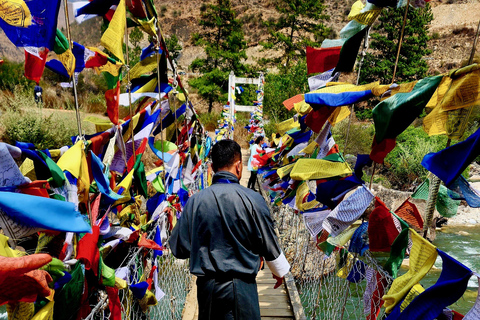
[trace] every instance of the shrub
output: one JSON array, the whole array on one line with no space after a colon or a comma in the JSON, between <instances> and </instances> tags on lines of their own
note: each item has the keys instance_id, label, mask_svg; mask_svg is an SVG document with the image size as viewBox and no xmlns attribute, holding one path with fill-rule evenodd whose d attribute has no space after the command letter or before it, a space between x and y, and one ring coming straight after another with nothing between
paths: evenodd
<instances>
[{"instance_id":1,"label":"shrub","mask_svg":"<svg viewBox=\"0 0 480 320\"><path fill-rule=\"evenodd\" d=\"M393 186L402 190L410 189L413 184L419 182L427 177L428 172L421 164L422 159L427 153L434 152L444 149L446 145L447 137L443 135L439 136L429 136L424 132L422 127L416 127L410 126L402 133L397 138L397 144L394 150L386 157L385 162L384 174L386 175Z\"/></svg>"},{"instance_id":2,"label":"shrub","mask_svg":"<svg viewBox=\"0 0 480 320\"><path fill-rule=\"evenodd\" d=\"M221 114L214 111L210 112L212 113L199 113L200 123L202 123L206 130L210 131L214 131L217 127L219 122L217 121L221 119Z\"/></svg>"},{"instance_id":3,"label":"shrub","mask_svg":"<svg viewBox=\"0 0 480 320\"><path fill-rule=\"evenodd\" d=\"M75 118L70 116L60 119L59 115L53 114L42 118L42 110L29 109L28 111L7 111L5 115L1 118L1 123L4 129L2 140L8 143L13 144L17 141L33 143L39 149L45 149L58 148L65 145L71 145L70 137L77 135L77 128Z\"/></svg>"},{"instance_id":4,"label":"shrub","mask_svg":"<svg viewBox=\"0 0 480 320\"><path fill-rule=\"evenodd\" d=\"M374 128L373 124L369 123L365 123L352 121L349 132L348 136L347 147L345 150L345 154L351 154L356 156L358 154L369 154L370 152L374 134ZM348 127L348 119L341 122L334 127L332 131L335 141L339 146L341 152L343 152L345 145L345 141L347 133Z\"/></svg>"}]
</instances>

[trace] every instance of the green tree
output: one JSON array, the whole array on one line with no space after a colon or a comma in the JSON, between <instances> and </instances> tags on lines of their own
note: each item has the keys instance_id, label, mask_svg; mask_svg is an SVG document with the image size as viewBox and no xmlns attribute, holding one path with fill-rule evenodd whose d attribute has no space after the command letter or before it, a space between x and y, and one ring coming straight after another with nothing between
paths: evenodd
<instances>
[{"instance_id":1,"label":"green tree","mask_svg":"<svg viewBox=\"0 0 480 320\"><path fill-rule=\"evenodd\" d=\"M275 74L271 73L266 75L264 89L264 102L263 100L264 111L269 117L271 121L277 123L292 117L294 113L293 111L288 111L284 106L282 102L298 94L302 94L309 91L308 85L307 68L305 60L303 59L282 74Z\"/></svg>"},{"instance_id":2,"label":"green tree","mask_svg":"<svg viewBox=\"0 0 480 320\"><path fill-rule=\"evenodd\" d=\"M173 59L174 60L176 61L180 55L183 48L179 42L179 41L178 37L174 34L169 37L166 37L165 40L168 51Z\"/></svg>"},{"instance_id":3,"label":"green tree","mask_svg":"<svg viewBox=\"0 0 480 320\"><path fill-rule=\"evenodd\" d=\"M362 84L380 80L383 83L390 83L392 79L398 45L398 41L402 27L405 8L384 10L379 18L380 23L373 28L377 33L371 33L372 39L370 45L371 50L366 54L360 76L360 83ZM410 8L408 12L404 35L395 78L395 82L400 83L422 79L426 76L429 68L427 63L423 58L432 52L426 47L429 39L428 31L430 22L434 19L429 3L423 8Z\"/></svg>"},{"instance_id":4,"label":"green tree","mask_svg":"<svg viewBox=\"0 0 480 320\"><path fill-rule=\"evenodd\" d=\"M323 20L328 20L329 16L323 13L325 6L322 0L276 0L276 9L281 15L278 19L274 19L264 22L270 35L266 42L260 43L267 49L276 49L283 50L283 54L277 58L263 59L259 63L275 64L279 64L284 67L284 71L288 70L292 62L297 60L305 55L306 46L319 46L324 39L328 36L331 30L323 24Z\"/></svg>"},{"instance_id":5,"label":"green tree","mask_svg":"<svg viewBox=\"0 0 480 320\"><path fill-rule=\"evenodd\" d=\"M133 50L129 51L131 55L130 60L130 65L133 66L137 63L138 63L140 59L141 51L140 43L143 39L144 35L140 28L136 27L130 32L129 37L129 41L132 46L133 44Z\"/></svg>"},{"instance_id":6,"label":"green tree","mask_svg":"<svg viewBox=\"0 0 480 320\"><path fill-rule=\"evenodd\" d=\"M190 85L198 90L199 94L208 101L209 105L208 113L212 111L214 102L222 100L227 88L228 73L233 70L236 75L243 75L248 71L248 67L243 62L247 59L246 52L246 43L244 39L241 22L236 19L236 13L231 7L231 2L228 0L217 0L215 4L208 4L202 9L200 24L203 30L199 33L193 35L193 40L195 44L204 47L206 54L206 58L196 58L189 67L194 71L198 71L204 75L190 81Z\"/></svg>"}]
</instances>

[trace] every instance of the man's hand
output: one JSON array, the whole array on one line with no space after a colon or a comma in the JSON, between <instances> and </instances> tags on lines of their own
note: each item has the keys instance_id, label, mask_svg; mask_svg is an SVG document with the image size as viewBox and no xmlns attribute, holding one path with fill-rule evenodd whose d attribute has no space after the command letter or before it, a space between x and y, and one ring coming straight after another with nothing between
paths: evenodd
<instances>
[{"instance_id":1,"label":"man's hand","mask_svg":"<svg viewBox=\"0 0 480 320\"><path fill-rule=\"evenodd\" d=\"M283 282L283 278L279 277L272 273L272 277L277 281L274 286L274 289L276 289L280 286L281 286Z\"/></svg>"}]
</instances>

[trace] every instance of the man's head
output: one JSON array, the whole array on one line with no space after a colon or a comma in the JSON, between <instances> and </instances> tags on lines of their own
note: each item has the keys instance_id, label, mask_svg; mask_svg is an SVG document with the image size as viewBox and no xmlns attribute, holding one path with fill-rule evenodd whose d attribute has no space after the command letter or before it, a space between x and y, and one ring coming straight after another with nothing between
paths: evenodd
<instances>
[{"instance_id":1,"label":"man's head","mask_svg":"<svg viewBox=\"0 0 480 320\"><path fill-rule=\"evenodd\" d=\"M259 145L263 143L264 139L264 137L262 136L258 136L255 141L255 144Z\"/></svg>"},{"instance_id":2,"label":"man's head","mask_svg":"<svg viewBox=\"0 0 480 320\"><path fill-rule=\"evenodd\" d=\"M222 171L227 171L232 173L236 175L239 180L242 174L243 166L242 162L241 149L239 145L234 140L224 139L226 140L221 140L214 145L212 149L212 167L215 172Z\"/></svg>"}]
</instances>

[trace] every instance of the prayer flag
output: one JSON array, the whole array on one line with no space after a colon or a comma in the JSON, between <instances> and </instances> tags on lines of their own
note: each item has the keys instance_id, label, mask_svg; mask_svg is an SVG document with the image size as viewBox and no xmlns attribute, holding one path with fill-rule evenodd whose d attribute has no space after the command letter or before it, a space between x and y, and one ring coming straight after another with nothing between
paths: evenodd
<instances>
[{"instance_id":1,"label":"prayer flag","mask_svg":"<svg viewBox=\"0 0 480 320\"><path fill-rule=\"evenodd\" d=\"M80 213L76 211L73 203L41 197L9 192L0 192L0 208L13 220L23 225L50 230L54 230L70 232L90 232L90 227L85 221Z\"/></svg>"},{"instance_id":2,"label":"prayer flag","mask_svg":"<svg viewBox=\"0 0 480 320\"><path fill-rule=\"evenodd\" d=\"M436 153L428 153L423 159L421 165L441 179L445 184L448 187L456 180L465 169L480 153L480 129L476 129L478 130L470 136L470 137L463 141L447 148Z\"/></svg>"},{"instance_id":3,"label":"prayer flag","mask_svg":"<svg viewBox=\"0 0 480 320\"><path fill-rule=\"evenodd\" d=\"M335 68L333 68L329 70L317 75L308 78L309 87L310 91L313 91L323 87L328 83L332 81L337 81L338 77L339 77L340 73L333 73L334 69Z\"/></svg>"},{"instance_id":4,"label":"prayer flag","mask_svg":"<svg viewBox=\"0 0 480 320\"><path fill-rule=\"evenodd\" d=\"M308 180L323 179L335 177L340 177L350 175L352 172L347 163L341 162L334 162L325 160L317 159L307 159L299 159L294 165L292 170L290 174L291 178L295 180Z\"/></svg>"},{"instance_id":5,"label":"prayer flag","mask_svg":"<svg viewBox=\"0 0 480 320\"><path fill-rule=\"evenodd\" d=\"M423 79L417 82L412 91L408 93L399 93L379 103L373 110L373 116L375 127L375 138L378 143L382 142L385 138L395 138L409 126L421 113L442 80L443 76L436 76Z\"/></svg>"},{"instance_id":6,"label":"prayer flag","mask_svg":"<svg viewBox=\"0 0 480 320\"><path fill-rule=\"evenodd\" d=\"M467 287L468 282L472 274L471 270L441 250L437 249L438 253L443 260L442 271L436 283L422 292L400 313L397 317L389 316L388 320L404 319L415 320L433 320L443 313L443 309L456 302L464 293Z\"/></svg>"},{"instance_id":7,"label":"prayer flag","mask_svg":"<svg viewBox=\"0 0 480 320\"><path fill-rule=\"evenodd\" d=\"M8 0L0 2L0 19L2 19L8 24L15 27L20 27L24 28L29 26L32 22L30 10L26 4L23 0Z\"/></svg>"},{"instance_id":8,"label":"prayer flag","mask_svg":"<svg viewBox=\"0 0 480 320\"><path fill-rule=\"evenodd\" d=\"M462 319L465 320L475 320L480 318L480 277L476 272L475 275L479 284L479 290L478 288L479 293L477 296L476 300L474 305L466 315L465 313L465 317Z\"/></svg>"},{"instance_id":9,"label":"prayer flag","mask_svg":"<svg viewBox=\"0 0 480 320\"><path fill-rule=\"evenodd\" d=\"M407 199L402 204L394 213L407 223L414 229L419 231L423 230L423 226L424 222L422 217L417 208L414 204Z\"/></svg>"},{"instance_id":10,"label":"prayer flag","mask_svg":"<svg viewBox=\"0 0 480 320\"><path fill-rule=\"evenodd\" d=\"M370 204L374 196L366 187L362 186L354 191L351 195L340 203L326 218L323 223L323 228L333 237L335 237L352 224L362 215Z\"/></svg>"},{"instance_id":11,"label":"prayer flag","mask_svg":"<svg viewBox=\"0 0 480 320\"><path fill-rule=\"evenodd\" d=\"M53 50L57 55L60 54L64 53L70 47L69 44L68 40L62 32L58 29L56 29L56 34L54 48Z\"/></svg>"},{"instance_id":12,"label":"prayer flag","mask_svg":"<svg viewBox=\"0 0 480 320\"><path fill-rule=\"evenodd\" d=\"M368 28L365 27L354 35L346 40L341 49L338 63L335 68L334 73L339 72L352 72L358 53L361 43L365 36L367 32Z\"/></svg>"},{"instance_id":13,"label":"prayer flag","mask_svg":"<svg viewBox=\"0 0 480 320\"><path fill-rule=\"evenodd\" d=\"M0 28L3 29L6 35L13 44L18 47L24 47L29 46L38 48L43 47L54 50L58 13L61 1L59 0L43 0L27 1L25 9L25 4L17 0L7 0L0 3Z\"/></svg>"},{"instance_id":14,"label":"prayer flag","mask_svg":"<svg viewBox=\"0 0 480 320\"><path fill-rule=\"evenodd\" d=\"M436 247L427 240L422 238L417 232L412 229L410 232L410 236L413 244L410 254L410 268L405 274L395 279L392 284L389 291L383 298L385 302L386 312L390 313L397 304L405 297L412 287L420 281L432 267L437 257L437 252Z\"/></svg>"},{"instance_id":15,"label":"prayer flag","mask_svg":"<svg viewBox=\"0 0 480 320\"><path fill-rule=\"evenodd\" d=\"M373 96L372 90L355 91L350 91L347 89L346 91L337 93L308 93L304 95L305 102L311 105L314 110L316 105L323 106L338 107L352 104L369 99ZM327 89L331 87L327 87Z\"/></svg>"},{"instance_id":16,"label":"prayer flag","mask_svg":"<svg viewBox=\"0 0 480 320\"><path fill-rule=\"evenodd\" d=\"M338 180L331 180L317 184L316 199L323 204L328 206L331 209L335 208L341 200L343 195L344 195L350 190L364 183L354 175Z\"/></svg>"},{"instance_id":17,"label":"prayer flag","mask_svg":"<svg viewBox=\"0 0 480 320\"><path fill-rule=\"evenodd\" d=\"M352 6L351 10L348 16L348 20L354 20L362 24L371 26L375 21L380 14L382 9L369 2L365 5L363 5L362 1L356 1Z\"/></svg>"},{"instance_id":18,"label":"prayer flag","mask_svg":"<svg viewBox=\"0 0 480 320\"><path fill-rule=\"evenodd\" d=\"M78 16L86 14L92 14L96 15L103 16L109 11L110 7L117 5L119 6L122 4L119 4L119 0L93 0L84 6L78 9L75 16L77 17ZM123 3L123 6L125 6L125 3Z\"/></svg>"},{"instance_id":19,"label":"prayer flag","mask_svg":"<svg viewBox=\"0 0 480 320\"><path fill-rule=\"evenodd\" d=\"M384 204L377 201L375 204L375 209L371 213L369 217L369 225L368 230L369 238L370 242L369 243L370 251L375 252L390 252L393 243L399 234L399 232L396 228L391 214L388 208L384 206Z\"/></svg>"},{"instance_id":20,"label":"prayer flag","mask_svg":"<svg viewBox=\"0 0 480 320\"><path fill-rule=\"evenodd\" d=\"M126 25L126 15L125 0L120 0L114 14L112 19L107 29L101 38L101 44L123 63L125 63L124 59L123 50L123 41ZM99 0L98 2L103 2Z\"/></svg>"},{"instance_id":21,"label":"prayer flag","mask_svg":"<svg viewBox=\"0 0 480 320\"><path fill-rule=\"evenodd\" d=\"M461 175L452 183L448 192L449 197L455 200L465 200L470 207L476 208L480 208L480 192L472 187L470 183Z\"/></svg>"},{"instance_id":22,"label":"prayer flag","mask_svg":"<svg viewBox=\"0 0 480 320\"><path fill-rule=\"evenodd\" d=\"M307 68L307 72L308 74L324 72L333 68L335 68L339 60L340 55L341 47L320 48L313 48L308 45L306 50Z\"/></svg>"},{"instance_id":23,"label":"prayer flag","mask_svg":"<svg viewBox=\"0 0 480 320\"><path fill-rule=\"evenodd\" d=\"M116 125L118 124L119 112L120 87L120 83L118 80L116 87L112 89L110 89L105 92L105 98L107 106L107 113L109 118L112 123Z\"/></svg>"},{"instance_id":24,"label":"prayer flag","mask_svg":"<svg viewBox=\"0 0 480 320\"><path fill-rule=\"evenodd\" d=\"M46 62L47 55L49 50L47 48L43 48L25 47L25 77L36 82L38 84L43 74Z\"/></svg>"}]
</instances>

